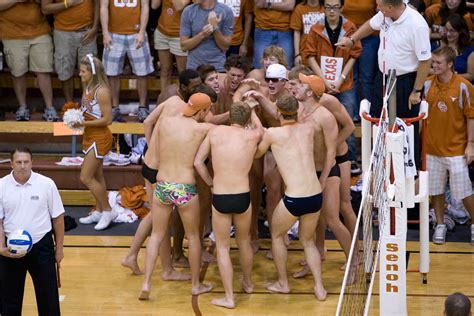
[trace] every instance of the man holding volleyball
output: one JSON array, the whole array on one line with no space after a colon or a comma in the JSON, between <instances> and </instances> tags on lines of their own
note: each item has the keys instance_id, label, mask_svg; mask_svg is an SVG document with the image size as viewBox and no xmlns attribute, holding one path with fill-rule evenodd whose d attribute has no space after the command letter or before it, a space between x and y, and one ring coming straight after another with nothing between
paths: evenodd
<instances>
[{"instance_id":1,"label":"man holding volleyball","mask_svg":"<svg viewBox=\"0 0 474 316\"><path fill-rule=\"evenodd\" d=\"M11 159L12 173L0 179L0 315L21 315L26 272L30 273L34 285L39 316L55 316L60 314L57 278L55 264L60 263L63 257L64 221L64 208L57 187L51 179L32 171L32 155L28 148L12 150ZM33 246L27 254L13 254L7 246L7 240L16 230L25 230L31 235Z\"/></svg>"}]
</instances>

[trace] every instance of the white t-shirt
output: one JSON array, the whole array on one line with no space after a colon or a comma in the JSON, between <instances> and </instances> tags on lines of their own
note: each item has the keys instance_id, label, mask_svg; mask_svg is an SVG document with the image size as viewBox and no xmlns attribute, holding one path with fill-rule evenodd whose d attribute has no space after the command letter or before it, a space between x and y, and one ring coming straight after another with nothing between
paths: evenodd
<instances>
[{"instance_id":1,"label":"white t-shirt","mask_svg":"<svg viewBox=\"0 0 474 316\"><path fill-rule=\"evenodd\" d=\"M378 58L379 68L382 73L388 73L388 69L395 69L397 76L417 71L419 61L427 60L431 58L431 49L429 35L429 28L424 18L415 10L408 6L406 6L405 10L399 18L395 21L379 12L371 18L369 23L371 28L380 31L380 44L378 52Z\"/></svg>"},{"instance_id":2,"label":"white t-shirt","mask_svg":"<svg viewBox=\"0 0 474 316\"><path fill-rule=\"evenodd\" d=\"M0 219L3 219L3 225L6 236L8 237L10 233L16 230L21 229L27 230L31 235L34 243L40 241L52 228L52 224L51 219L59 216L65 212L58 190L53 180L40 174L33 172L27 182L23 185L19 184L14 178L12 173L0 179Z\"/></svg>"}]
</instances>

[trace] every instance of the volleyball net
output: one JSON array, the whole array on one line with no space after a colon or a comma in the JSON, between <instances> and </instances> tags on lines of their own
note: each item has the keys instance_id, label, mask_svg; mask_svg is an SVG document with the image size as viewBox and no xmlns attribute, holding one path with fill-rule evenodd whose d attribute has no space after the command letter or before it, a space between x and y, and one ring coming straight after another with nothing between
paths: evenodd
<instances>
[{"instance_id":1,"label":"volleyball net","mask_svg":"<svg viewBox=\"0 0 474 316\"><path fill-rule=\"evenodd\" d=\"M362 133L362 156L363 178L362 197L351 247L337 308L336 315L368 315L376 274L379 270L379 307L381 315L406 315L406 255L407 209L414 207L415 203L420 203L420 262L419 271L422 275L425 284L429 267L428 207L428 175L426 171L419 171L419 192L415 196L415 179L416 169L410 169L406 160L407 153L414 152L413 138L415 128L410 124L427 117L428 109L426 102L422 102L419 117L401 120L396 117L396 102L395 97L396 77L394 72L389 72L389 76L380 118L373 118L369 115L370 105L367 100L361 101Z\"/></svg>"}]
</instances>

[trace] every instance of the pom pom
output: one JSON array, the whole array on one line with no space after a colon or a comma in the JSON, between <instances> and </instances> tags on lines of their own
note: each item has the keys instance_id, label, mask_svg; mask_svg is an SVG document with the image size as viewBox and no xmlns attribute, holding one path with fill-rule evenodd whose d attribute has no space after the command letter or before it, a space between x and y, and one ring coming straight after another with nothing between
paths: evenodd
<instances>
[{"instance_id":1,"label":"pom pom","mask_svg":"<svg viewBox=\"0 0 474 316\"><path fill-rule=\"evenodd\" d=\"M76 131L83 131L84 127L83 126L79 127L74 127L75 124L78 123L82 124L84 121L84 117L82 111L77 109L68 109L64 114L63 118L63 122L70 128Z\"/></svg>"}]
</instances>

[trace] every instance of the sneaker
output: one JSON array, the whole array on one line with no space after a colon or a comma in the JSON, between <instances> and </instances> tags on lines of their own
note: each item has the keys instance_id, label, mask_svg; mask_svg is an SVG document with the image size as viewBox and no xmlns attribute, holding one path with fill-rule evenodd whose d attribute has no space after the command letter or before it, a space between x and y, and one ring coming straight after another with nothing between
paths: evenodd
<instances>
[{"instance_id":1,"label":"sneaker","mask_svg":"<svg viewBox=\"0 0 474 316\"><path fill-rule=\"evenodd\" d=\"M85 224L89 224L98 223L100 220L102 216L102 213L98 211L92 211L88 216L80 218L79 221L80 223Z\"/></svg>"},{"instance_id":2,"label":"sneaker","mask_svg":"<svg viewBox=\"0 0 474 316\"><path fill-rule=\"evenodd\" d=\"M447 226L444 224L438 224L435 229L432 239L433 243L438 244L443 244L447 241L445 240L446 238Z\"/></svg>"},{"instance_id":3,"label":"sneaker","mask_svg":"<svg viewBox=\"0 0 474 316\"><path fill-rule=\"evenodd\" d=\"M51 108L45 108L44 112L42 116L45 121L50 122L55 122L59 120L56 110L54 107L49 107Z\"/></svg>"},{"instance_id":4,"label":"sneaker","mask_svg":"<svg viewBox=\"0 0 474 316\"><path fill-rule=\"evenodd\" d=\"M113 152L109 152L106 156L104 156L103 162L104 166L114 165L117 166L125 166L130 164L131 162L130 157L122 154L118 154Z\"/></svg>"},{"instance_id":5,"label":"sneaker","mask_svg":"<svg viewBox=\"0 0 474 316\"><path fill-rule=\"evenodd\" d=\"M30 112L28 108L24 107L20 107L16 112L16 121L29 121L30 119Z\"/></svg>"},{"instance_id":6,"label":"sneaker","mask_svg":"<svg viewBox=\"0 0 474 316\"><path fill-rule=\"evenodd\" d=\"M361 169L357 162L355 161L351 161L351 174L359 174L361 173Z\"/></svg>"},{"instance_id":7,"label":"sneaker","mask_svg":"<svg viewBox=\"0 0 474 316\"><path fill-rule=\"evenodd\" d=\"M137 115L140 122L144 122L144 121L147 117L149 115L149 111L147 107L142 107L141 105L138 109L138 111Z\"/></svg>"},{"instance_id":8,"label":"sneaker","mask_svg":"<svg viewBox=\"0 0 474 316\"><path fill-rule=\"evenodd\" d=\"M142 157L143 156L134 152L133 151L130 155L130 159L129 157L131 163L136 164L141 164Z\"/></svg>"},{"instance_id":9,"label":"sneaker","mask_svg":"<svg viewBox=\"0 0 474 316\"><path fill-rule=\"evenodd\" d=\"M124 122L124 120L120 111L120 108L117 106L112 108L112 121L115 122Z\"/></svg>"},{"instance_id":10,"label":"sneaker","mask_svg":"<svg viewBox=\"0 0 474 316\"><path fill-rule=\"evenodd\" d=\"M103 211L102 213L102 217L101 217L99 222L98 223L94 228L96 230L103 230L107 228L118 215L118 213L114 210L110 210L112 211Z\"/></svg>"}]
</instances>

